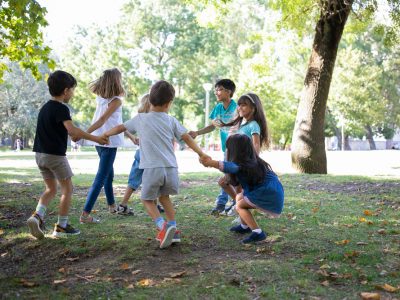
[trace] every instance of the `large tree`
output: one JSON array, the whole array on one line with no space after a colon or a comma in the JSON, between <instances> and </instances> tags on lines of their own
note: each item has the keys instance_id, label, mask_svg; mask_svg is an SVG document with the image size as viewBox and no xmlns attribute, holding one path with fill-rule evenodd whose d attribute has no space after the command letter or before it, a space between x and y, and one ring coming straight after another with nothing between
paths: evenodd
<instances>
[{"instance_id":1,"label":"large tree","mask_svg":"<svg viewBox=\"0 0 400 300\"><path fill-rule=\"evenodd\" d=\"M39 63L45 63L52 67L54 66L54 62L49 58L50 48L43 45L43 37L41 31L43 27L47 26L47 22L45 19L46 9L42 7L34 0L0 0L0 82L3 76L4 71L8 70L7 65L3 59L6 58L19 63L21 67L31 70L33 75L38 79L41 75L38 68Z\"/></svg>"}]
</instances>

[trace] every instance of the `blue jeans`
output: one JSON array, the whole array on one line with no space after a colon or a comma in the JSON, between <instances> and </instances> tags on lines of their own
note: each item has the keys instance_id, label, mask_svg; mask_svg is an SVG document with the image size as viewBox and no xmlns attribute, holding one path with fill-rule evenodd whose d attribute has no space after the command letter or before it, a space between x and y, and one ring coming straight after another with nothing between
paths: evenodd
<instances>
[{"instance_id":1,"label":"blue jeans","mask_svg":"<svg viewBox=\"0 0 400 300\"><path fill-rule=\"evenodd\" d=\"M112 184L114 176L113 164L116 156L117 148L112 148L96 146L96 150L100 158L98 170L96 176L90 189L88 193L84 209L85 212L90 213L98 197L103 186L104 186L104 189L108 205L112 205L115 203Z\"/></svg>"},{"instance_id":2,"label":"blue jeans","mask_svg":"<svg viewBox=\"0 0 400 300\"><path fill-rule=\"evenodd\" d=\"M128 186L134 190L136 190L140 187L144 170L143 169L139 169L140 159L140 149L137 149L135 154L133 163L131 169L128 179Z\"/></svg>"}]
</instances>

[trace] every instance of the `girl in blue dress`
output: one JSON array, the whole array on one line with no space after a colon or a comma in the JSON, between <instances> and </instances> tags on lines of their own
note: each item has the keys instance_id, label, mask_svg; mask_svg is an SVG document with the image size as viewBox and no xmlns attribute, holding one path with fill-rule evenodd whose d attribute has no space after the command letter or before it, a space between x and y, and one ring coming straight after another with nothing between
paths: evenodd
<instances>
[{"instance_id":1,"label":"girl in blue dress","mask_svg":"<svg viewBox=\"0 0 400 300\"><path fill-rule=\"evenodd\" d=\"M258 242L266 239L266 234L262 231L251 213L250 209L256 209L274 216L279 216L282 212L284 201L284 192L283 187L277 176L272 170L271 166L259 157L250 138L246 135L242 134L234 134L228 138L226 143L227 155L227 161L216 161L209 158L201 160L202 164L207 167L214 167L225 173L229 182L226 189L229 195L237 201L236 208L242 223L231 228L230 231L242 234L251 233L248 237L242 240L243 244ZM234 189L240 185L241 189Z\"/></svg>"}]
</instances>

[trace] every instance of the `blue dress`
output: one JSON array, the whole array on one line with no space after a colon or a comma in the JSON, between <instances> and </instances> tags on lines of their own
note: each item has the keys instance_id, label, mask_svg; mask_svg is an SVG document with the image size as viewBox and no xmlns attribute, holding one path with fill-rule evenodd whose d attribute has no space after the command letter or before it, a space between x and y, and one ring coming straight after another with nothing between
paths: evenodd
<instances>
[{"instance_id":1,"label":"blue dress","mask_svg":"<svg viewBox=\"0 0 400 300\"><path fill-rule=\"evenodd\" d=\"M283 209L284 199L284 191L283 187L276 174L271 171L267 171L264 180L259 184L253 186L248 183L249 181L241 171L239 165L233 162L224 161L220 164L220 168L222 172L230 174L235 174L239 182L243 189L243 193L245 197L247 197L249 201L254 207L263 211L270 212L277 214L281 213Z\"/></svg>"}]
</instances>

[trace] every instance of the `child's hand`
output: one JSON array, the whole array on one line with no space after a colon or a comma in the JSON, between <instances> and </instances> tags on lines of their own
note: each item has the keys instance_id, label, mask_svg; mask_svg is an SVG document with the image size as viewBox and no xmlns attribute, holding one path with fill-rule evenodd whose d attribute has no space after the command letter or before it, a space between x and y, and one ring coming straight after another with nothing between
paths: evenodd
<instances>
[{"instance_id":1,"label":"child's hand","mask_svg":"<svg viewBox=\"0 0 400 300\"><path fill-rule=\"evenodd\" d=\"M214 125L214 126L219 128L222 127L223 124L222 123L220 119L215 119L211 121L212 125Z\"/></svg>"},{"instance_id":2,"label":"child's hand","mask_svg":"<svg viewBox=\"0 0 400 300\"><path fill-rule=\"evenodd\" d=\"M135 137L132 141L134 144L138 146L139 145L139 141L140 141L138 137Z\"/></svg>"},{"instance_id":3,"label":"child's hand","mask_svg":"<svg viewBox=\"0 0 400 300\"><path fill-rule=\"evenodd\" d=\"M204 155L199 157L199 161L202 165L203 163L203 166L208 167L210 166L210 162L212 161L211 157L207 155Z\"/></svg>"},{"instance_id":4,"label":"child's hand","mask_svg":"<svg viewBox=\"0 0 400 300\"><path fill-rule=\"evenodd\" d=\"M109 144L109 137L104 134L102 135L97 137L97 142L102 145L107 144Z\"/></svg>"},{"instance_id":5,"label":"child's hand","mask_svg":"<svg viewBox=\"0 0 400 300\"><path fill-rule=\"evenodd\" d=\"M194 140L198 135L199 134L195 131L189 131L188 133Z\"/></svg>"},{"instance_id":6,"label":"child's hand","mask_svg":"<svg viewBox=\"0 0 400 300\"><path fill-rule=\"evenodd\" d=\"M81 139L79 137L71 136L71 140L74 142L77 142Z\"/></svg>"}]
</instances>

